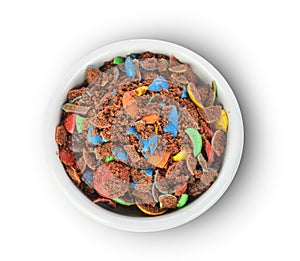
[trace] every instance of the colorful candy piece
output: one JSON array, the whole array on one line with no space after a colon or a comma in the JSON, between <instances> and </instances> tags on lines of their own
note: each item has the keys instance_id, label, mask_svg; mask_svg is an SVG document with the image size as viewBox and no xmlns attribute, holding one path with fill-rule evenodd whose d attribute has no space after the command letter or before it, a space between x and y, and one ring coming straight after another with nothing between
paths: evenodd
<instances>
[{"instance_id":1,"label":"colorful candy piece","mask_svg":"<svg viewBox=\"0 0 300 261\"><path fill-rule=\"evenodd\" d=\"M142 147L141 151L146 159L148 157L153 155L157 147L158 143L158 139L155 133L152 133L152 136L147 139L141 139L142 144L143 148Z\"/></svg>"},{"instance_id":2,"label":"colorful candy piece","mask_svg":"<svg viewBox=\"0 0 300 261\"><path fill-rule=\"evenodd\" d=\"M135 89L135 96L138 97L142 96L147 90L148 88L148 86L141 86Z\"/></svg>"},{"instance_id":3,"label":"colorful candy piece","mask_svg":"<svg viewBox=\"0 0 300 261\"><path fill-rule=\"evenodd\" d=\"M169 67L169 69L171 72L178 73L183 73L187 71L188 67L188 65L186 64L178 64L180 65L175 65L171 67Z\"/></svg>"},{"instance_id":4,"label":"colorful candy piece","mask_svg":"<svg viewBox=\"0 0 300 261\"><path fill-rule=\"evenodd\" d=\"M187 187L187 183L184 183L184 185L180 187L180 188L175 190L174 193L176 196L180 196L181 195L186 191Z\"/></svg>"},{"instance_id":5,"label":"colorful candy piece","mask_svg":"<svg viewBox=\"0 0 300 261\"><path fill-rule=\"evenodd\" d=\"M147 124L153 124L160 120L160 117L158 115L154 114L152 114L144 116L140 119L142 120Z\"/></svg>"},{"instance_id":6,"label":"colorful candy piece","mask_svg":"<svg viewBox=\"0 0 300 261\"><path fill-rule=\"evenodd\" d=\"M78 133L82 133L83 129L83 121L87 118L83 117L79 116L80 115L76 115L76 128Z\"/></svg>"},{"instance_id":7,"label":"colorful candy piece","mask_svg":"<svg viewBox=\"0 0 300 261\"><path fill-rule=\"evenodd\" d=\"M185 131L190 138L193 144L193 153L194 157L198 156L200 154L202 147L202 138L199 132L194 128L187 128Z\"/></svg>"},{"instance_id":8,"label":"colorful candy piece","mask_svg":"<svg viewBox=\"0 0 300 261\"><path fill-rule=\"evenodd\" d=\"M187 86L187 92L190 98L194 104L200 108L203 108L203 105L201 103L201 98L199 93L196 87L193 83L189 83Z\"/></svg>"},{"instance_id":9,"label":"colorful candy piece","mask_svg":"<svg viewBox=\"0 0 300 261\"><path fill-rule=\"evenodd\" d=\"M117 146L112 149L112 154L113 154L115 159L117 160L126 161L128 160L126 153L122 147Z\"/></svg>"},{"instance_id":10,"label":"colorful candy piece","mask_svg":"<svg viewBox=\"0 0 300 261\"><path fill-rule=\"evenodd\" d=\"M214 79L212 82L212 89L214 93L214 100L217 96L217 85Z\"/></svg>"},{"instance_id":11,"label":"colorful candy piece","mask_svg":"<svg viewBox=\"0 0 300 261\"><path fill-rule=\"evenodd\" d=\"M159 126L160 126L160 122L157 122L156 126L155 127L155 131L154 129L155 134L158 134Z\"/></svg>"},{"instance_id":12,"label":"colorful candy piece","mask_svg":"<svg viewBox=\"0 0 300 261\"><path fill-rule=\"evenodd\" d=\"M155 207L148 205L142 205L138 203L136 203L137 207L144 213L148 215L155 216L163 214L167 211L167 209L163 209L153 206Z\"/></svg>"},{"instance_id":13,"label":"colorful candy piece","mask_svg":"<svg viewBox=\"0 0 300 261\"><path fill-rule=\"evenodd\" d=\"M144 169L139 171L144 173L148 176L152 176L153 174L153 169Z\"/></svg>"},{"instance_id":14,"label":"colorful candy piece","mask_svg":"<svg viewBox=\"0 0 300 261\"><path fill-rule=\"evenodd\" d=\"M155 166L160 168L164 168L171 154L171 152L166 151L162 156L156 155L155 154L151 156L150 155L147 161L149 161L147 162Z\"/></svg>"},{"instance_id":15,"label":"colorful candy piece","mask_svg":"<svg viewBox=\"0 0 300 261\"><path fill-rule=\"evenodd\" d=\"M137 137L138 138L139 138L138 131L137 133L136 127L132 126L131 126L127 129L126 134L126 135L130 135L131 134Z\"/></svg>"},{"instance_id":16,"label":"colorful candy piece","mask_svg":"<svg viewBox=\"0 0 300 261\"><path fill-rule=\"evenodd\" d=\"M122 98L122 103L124 107L127 103L128 103L134 100L134 92L132 91L129 91L125 92Z\"/></svg>"},{"instance_id":17,"label":"colorful candy piece","mask_svg":"<svg viewBox=\"0 0 300 261\"><path fill-rule=\"evenodd\" d=\"M214 160L214 152L210 143L207 139L205 142L205 149L208 160L208 164L212 164Z\"/></svg>"},{"instance_id":18,"label":"colorful candy piece","mask_svg":"<svg viewBox=\"0 0 300 261\"><path fill-rule=\"evenodd\" d=\"M76 114L72 113L68 113L64 121L64 125L66 129L69 133L73 134L75 128L76 122Z\"/></svg>"},{"instance_id":19,"label":"colorful candy piece","mask_svg":"<svg viewBox=\"0 0 300 261\"><path fill-rule=\"evenodd\" d=\"M74 167L75 165L75 159L74 155L71 151L63 149L61 150L59 150L59 157L62 162L66 165L70 167Z\"/></svg>"},{"instance_id":20,"label":"colorful candy piece","mask_svg":"<svg viewBox=\"0 0 300 261\"><path fill-rule=\"evenodd\" d=\"M221 115L221 116L214 124L215 128L219 130L225 131L226 132L228 128L228 118L226 113L224 109L223 108Z\"/></svg>"},{"instance_id":21,"label":"colorful candy piece","mask_svg":"<svg viewBox=\"0 0 300 261\"><path fill-rule=\"evenodd\" d=\"M107 162L111 162L114 161L114 157L112 156L107 156L105 159L106 164Z\"/></svg>"},{"instance_id":22,"label":"colorful candy piece","mask_svg":"<svg viewBox=\"0 0 300 261\"><path fill-rule=\"evenodd\" d=\"M69 103L67 103L63 105L62 108L65 112L69 112L74 113L85 115L89 110L90 108L89 107L77 105Z\"/></svg>"},{"instance_id":23,"label":"colorful candy piece","mask_svg":"<svg viewBox=\"0 0 300 261\"><path fill-rule=\"evenodd\" d=\"M136 203L133 203L127 202L119 198L112 198L112 200L113 200L117 203L121 205L128 206L134 205Z\"/></svg>"},{"instance_id":24,"label":"colorful candy piece","mask_svg":"<svg viewBox=\"0 0 300 261\"><path fill-rule=\"evenodd\" d=\"M125 59L122 57L115 57L113 61L113 63L117 65L123 63L124 63Z\"/></svg>"},{"instance_id":25,"label":"colorful candy piece","mask_svg":"<svg viewBox=\"0 0 300 261\"><path fill-rule=\"evenodd\" d=\"M134 78L135 76L135 67L132 61L131 60L130 56L128 56L125 61L125 64L126 74L128 78Z\"/></svg>"},{"instance_id":26,"label":"colorful candy piece","mask_svg":"<svg viewBox=\"0 0 300 261\"><path fill-rule=\"evenodd\" d=\"M96 144L101 143L106 142L102 140L98 135L94 135L92 134L93 128L91 124L90 125L88 131L88 142L92 143L94 145L98 145Z\"/></svg>"},{"instance_id":27,"label":"colorful candy piece","mask_svg":"<svg viewBox=\"0 0 300 261\"><path fill-rule=\"evenodd\" d=\"M158 104L164 109L166 106L166 104L161 102L161 103Z\"/></svg>"},{"instance_id":28,"label":"colorful candy piece","mask_svg":"<svg viewBox=\"0 0 300 261\"><path fill-rule=\"evenodd\" d=\"M181 161L186 159L189 153L187 151L183 150L181 151L174 156L173 156L172 160L178 162L176 161Z\"/></svg>"},{"instance_id":29,"label":"colorful candy piece","mask_svg":"<svg viewBox=\"0 0 300 261\"><path fill-rule=\"evenodd\" d=\"M181 94L181 98L184 99L184 98L188 98L187 88L186 85L183 85L183 90Z\"/></svg>"},{"instance_id":30,"label":"colorful candy piece","mask_svg":"<svg viewBox=\"0 0 300 261\"><path fill-rule=\"evenodd\" d=\"M170 112L167 117L169 121L163 130L165 134L166 133L171 133L174 138L177 137L178 129L178 114L177 107L174 105L173 104Z\"/></svg>"},{"instance_id":31,"label":"colorful candy piece","mask_svg":"<svg viewBox=\"0 0 300 261\"><path fill-rule=\"evenodd\" d=\"M124 195L127 191L129 187L129 183L126 179L128 172L129 168L123 164L118 162L111 162L100 165L94 173L94 180L93 185L98 194L106 198L119 198ZM118 169L118 177L114 177L114 170ZM111 185L112 186L117 189L112 189ZM109 186L105 185L109 182Z\"/></svg>"},{"instance_id":32,"label":"colorful candy piece","mask_svg":"<svg viewBox=\"0 0 300 261\"><path fill-rule=\"evenodd\" d=\"M188 194L182 194L182 195L179 200L176 206L178 207L176 208L181 208L182 207L187 203L188 199Z\"/></svg>"},{"instance_id":33,"label":"colorful candy piece","mask_svg":"<svg viewBox=\"0 0 300 261\"><path fill-rule=\"evenodd\" d=\"M94 178L93 174L88 172L84 172L81 177L81 178L89 187L93 187L94 179Z\"/></svg>"},{"instance_id":34,"label":"colorful candy piece","mask_svg":"<svg viewBox=\"0 0 300 261\"><path fill-rule=\"evenodd\" d=\"M150 91L154 91L158 92L162 90L163 89L168 89L169 87L167 82L164 77L160 76L159 76L149 85L148 90Z\"/></svg>"}]
</instances>

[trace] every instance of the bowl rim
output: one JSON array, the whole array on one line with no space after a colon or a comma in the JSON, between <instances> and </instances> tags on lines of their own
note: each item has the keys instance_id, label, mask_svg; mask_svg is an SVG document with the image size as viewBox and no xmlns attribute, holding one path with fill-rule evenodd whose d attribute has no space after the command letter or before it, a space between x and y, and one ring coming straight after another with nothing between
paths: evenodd
<instances>
[{"instance_id":1,"label":"bowl rim","mask_svg":"<svg viewBox=\"0 0 300 261\"><path fill-rule=\"evenodd\" d=\"M70 201L82 212L96 221L110 227L123 230L137 232L149 232L165 230L182 225L190 221L204 213L218 201L228 188L236 174L242 155L244 143L244 131L242 114L234 93L225 79L214 66L198 54L180 45L165 41L153 39L131 39L117 42L101 47L80 59L65 76L60 85L54 90L47 107L44 123L44 136L45 156L52 173L61 189ZM221 101L229 117L229 121L228 138L231 137L230 142L228 141L222 168L217 179L208 190L195 200L181 209L160 216L150 217L134 217L117 214L98 206L90 201L73 183L66 174L63 167L58 158L57 153L57 146L55 151L53 150L56 145L54 138L55 129L58 123L58 116L53 113L59 110L68 90L74 87L73 83L82 73L88 64L93 64L93 61L101 61L101 65L106 59L101 60L101 56L113 57L124 54L143 52L143 51L158 52L166 54L170 54L170 52L181 61L186 59L195 68L200 68L208 75L218 83L218 94L225 98Z\"/></svg>"}]
</instances>

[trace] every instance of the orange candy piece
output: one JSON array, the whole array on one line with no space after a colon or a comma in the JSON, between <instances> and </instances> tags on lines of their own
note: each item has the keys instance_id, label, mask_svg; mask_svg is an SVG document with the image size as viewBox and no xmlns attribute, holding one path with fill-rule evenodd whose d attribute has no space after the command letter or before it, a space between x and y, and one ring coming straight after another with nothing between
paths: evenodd
<instances>
[{"instance_id":1,"label":"orange candy piece","mask_svg":"<svg viewBox=\"0 0 300 261\"><path fill-rule=\"evenodd\" d=\"M164 168L171 154L171 152L166 151L163 156L155 155L149 156L148 160L147 161L151 164L155 166L160 168Z\"/></svg>"},{"instance_id":2,"label":"orange candy piece","mask_svg":"<svg viewBox=\"0 0 300 261\"><path fill-rule=\"evenodd\" d=\"M158 120L159 122L160 117L154 114L150 114L150 115L143 116L142 119L146 124L153 124L157 122Z\"/></svg>"}]
</instances>

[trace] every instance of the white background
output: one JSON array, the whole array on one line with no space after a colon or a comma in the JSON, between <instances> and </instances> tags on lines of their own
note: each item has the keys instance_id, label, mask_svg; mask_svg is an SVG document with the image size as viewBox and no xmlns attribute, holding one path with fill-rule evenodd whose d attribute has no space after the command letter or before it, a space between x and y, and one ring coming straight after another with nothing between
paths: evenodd
<instances>
[{"instance_id":1,"label":"white background","mask_svg":"<svg viewBox=\"0 0 300 261\"><path fill-rule=\"evenodd\" d=\"M47 1L0 1L0 21L1 111L1 138L0 239L0 260L152 260L276 260L299 260L300 206L299 184L300 180L299 163L299 97L300 49L299 32L300 16L296 1L155 1ZM91 51L112 42L129 38L155 38L175 42L196 51L216 66L229 82L240 103L245 123L245 146L243 159L236 177L228 191L216 205L202 216L183 226L167 231L147 234L123 232L105 227L87 218L71 205L57 185L44 160L42 142L42 122L49 97L64 75L76 61Z\"/></svg>"}]
</instances>

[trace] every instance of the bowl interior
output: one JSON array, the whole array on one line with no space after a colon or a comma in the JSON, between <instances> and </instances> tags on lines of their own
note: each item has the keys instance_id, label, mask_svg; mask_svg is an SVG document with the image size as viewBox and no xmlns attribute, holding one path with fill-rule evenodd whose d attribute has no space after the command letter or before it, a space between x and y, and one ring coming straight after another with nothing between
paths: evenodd
<instances>
[{"instance_id":1,"label":"bowl interior","mask_svg":"<svg viewBox=\"0 0 300 261\"><path fill-rule=\"evenodd\" d=\"M64 81L64 85L58 87L55 91L48 106L45 121L45 131L44 131L47 155L52 172L62 189L72 202L83 212L97 221L106 225L124 230L137 231L156 231L171 228L185 223L202 214L216 202L226 190L234 177L240 161L243 147L243 126L241 114L237 101L231 89L226 81L216 69L202 57L195 53L183 47L167 42L155 40L141 39L137 40L129 40L115 43L97 50L80 60L72 69L66 77ZM139 53L149 51L155 53L161 53L177 57L181 62L190 64L193 70L204 82L209 83L213 80L217 81L218 89L218 97L227 113L229 121L229 126L227 134L227 145L223 163L219 176L208 191L192 202L183 208L161 216L153 217L137 217L131 212L126 215L121 215L102 208L92 203L70 180L57 156L57 147L54 137L55 129L59 121L61 113L61 106L65 101L68 90L79 84L84 80L85 70L87 66L92 64L100 67L104 62L112 59L117 56L124 56L131 53Z\"/></svg>"}]
</instances>

